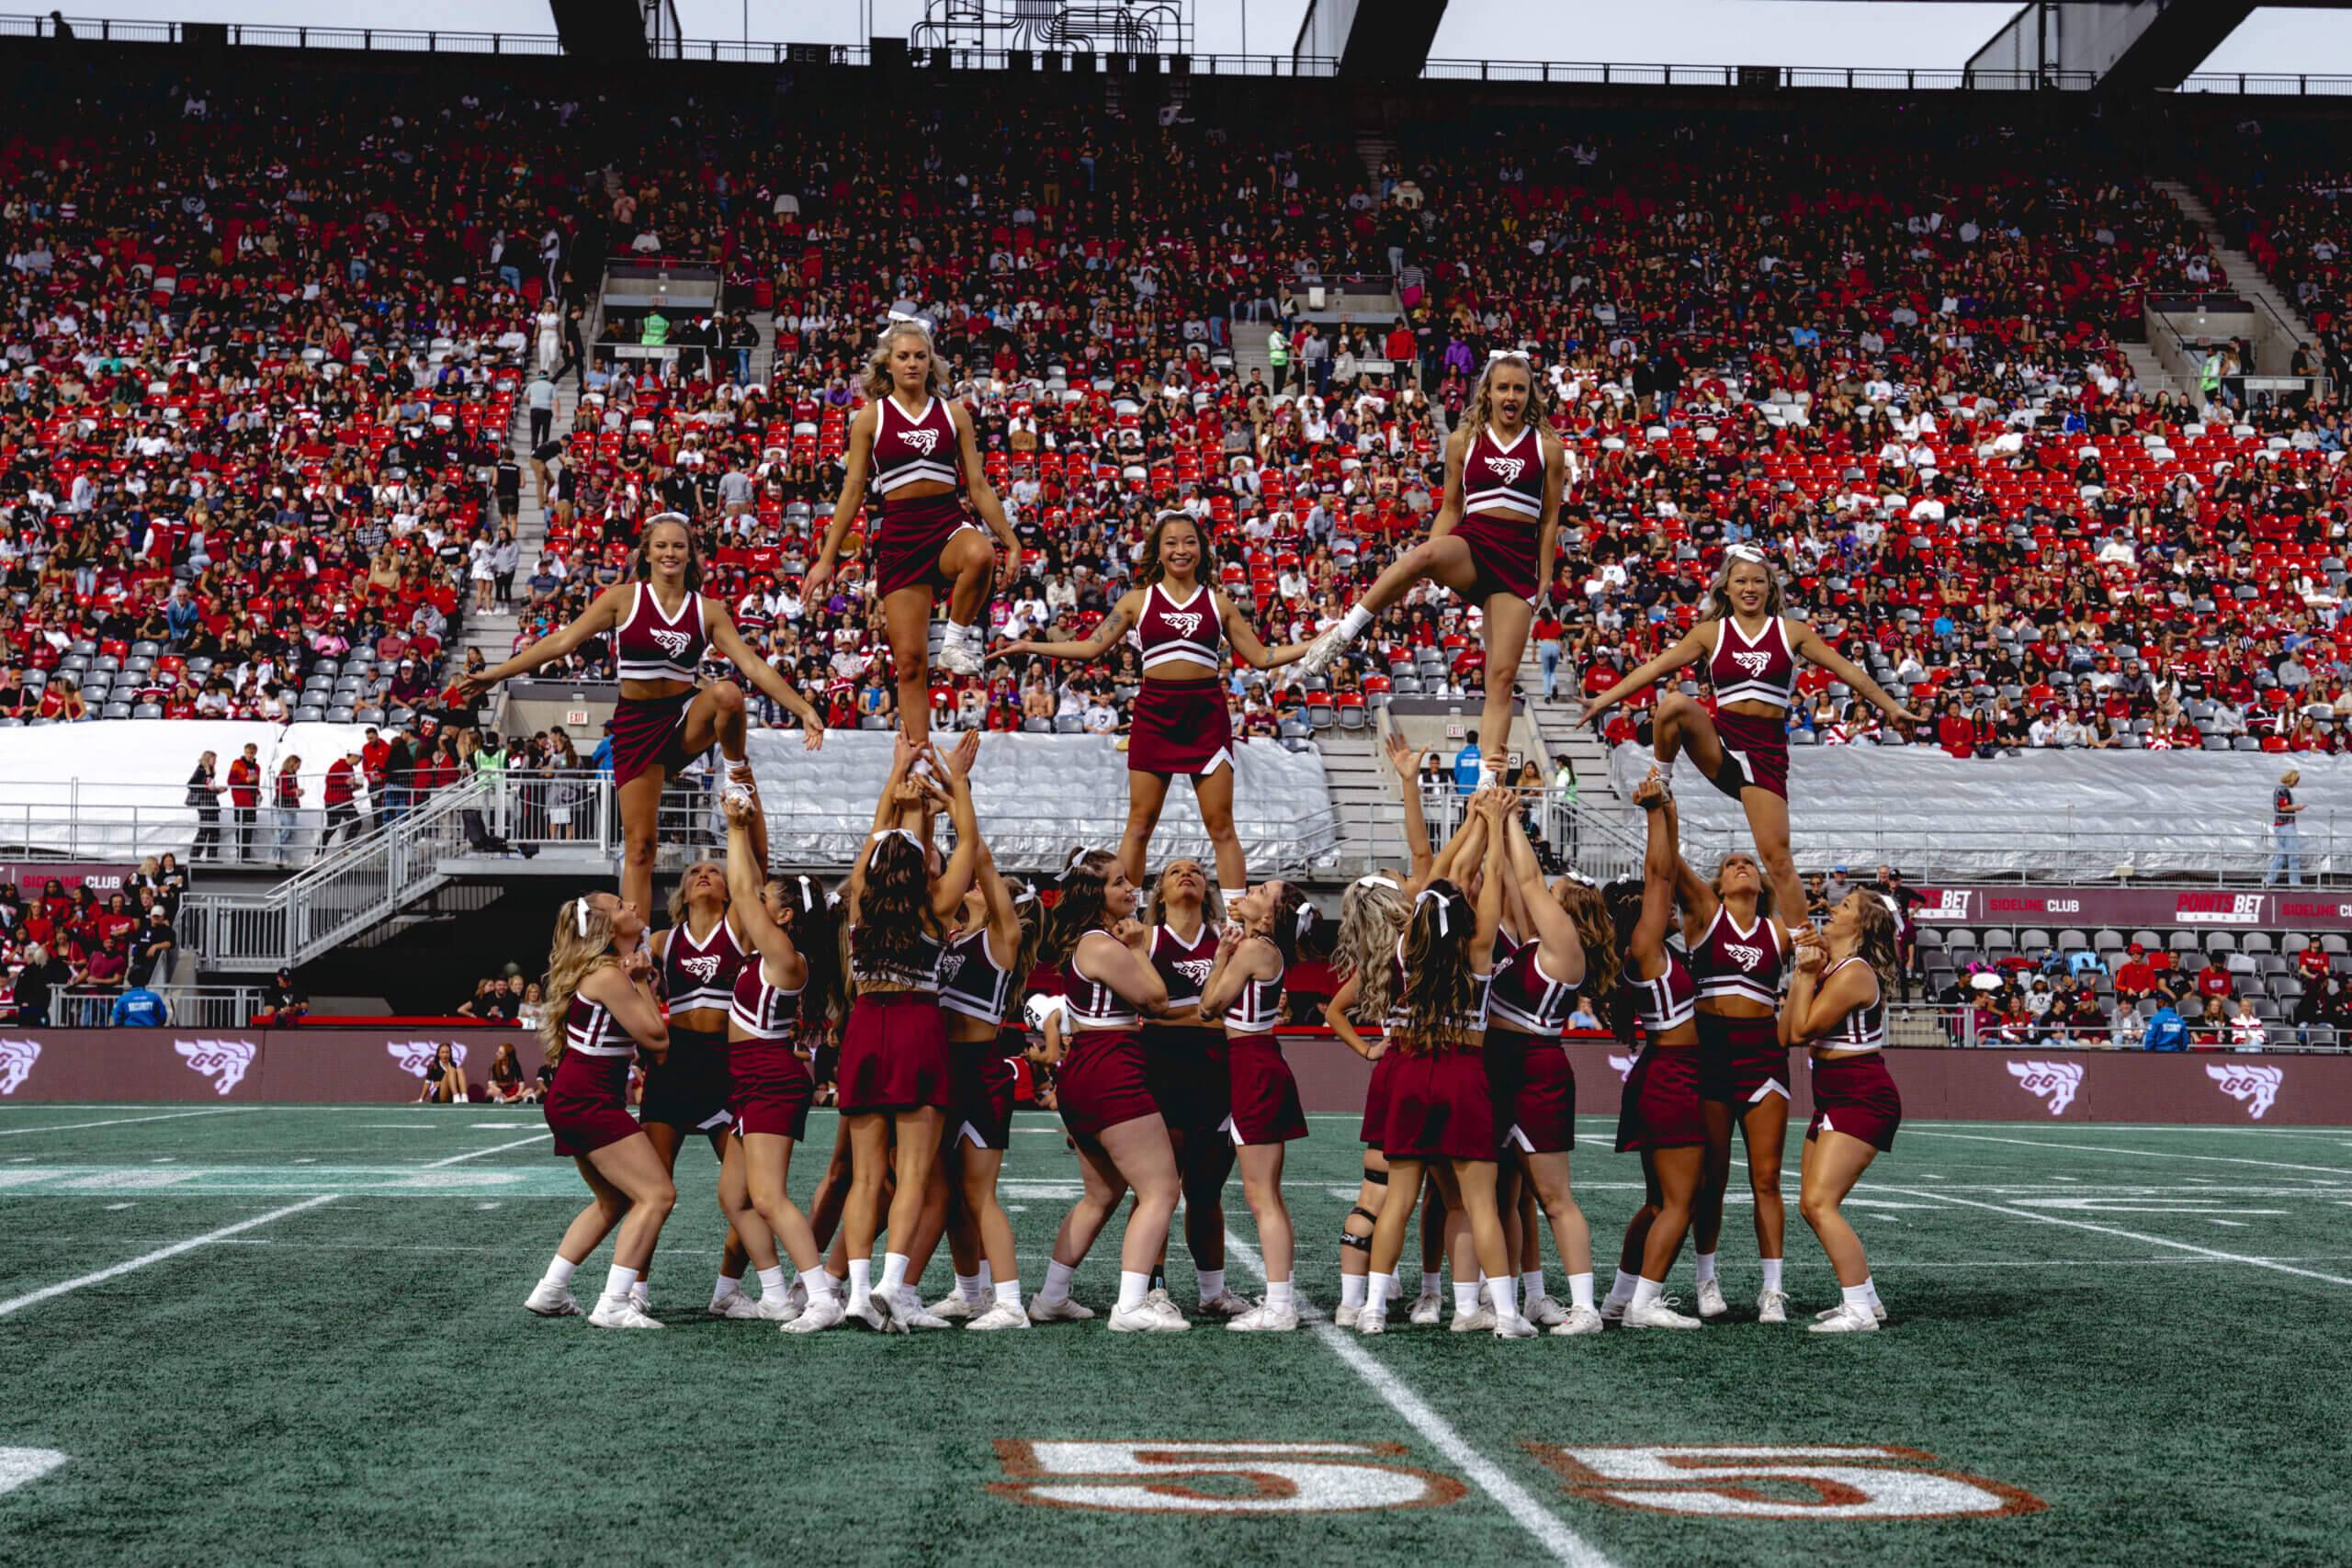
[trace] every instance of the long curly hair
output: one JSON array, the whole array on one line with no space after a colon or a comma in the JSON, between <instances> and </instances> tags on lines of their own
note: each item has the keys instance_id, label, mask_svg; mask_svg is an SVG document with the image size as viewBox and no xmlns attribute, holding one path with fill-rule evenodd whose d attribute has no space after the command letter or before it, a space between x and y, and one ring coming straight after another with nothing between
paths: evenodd
<instances>
[{"instance_id":1,"label":"long curly hair","mask_svg":"<svg viewBox=\"0 0 2352 1568\"><path fill-rule=\"evenodd\" d=\"M1769 583L1765 610L1768 616L1780 617L1787 612L1782 577L1759 552L1747 547L1735 547L1726 552L1722 565L1709 586L1700 616L1702 620L1729 620L1734 613L1728 587L1734 572L1744 565L1764 571Z\"/></svg>"},{"instance_id":2,"label":"long curly hair","mask_svg":"<svg viewBox=\"0 0 2352 1568\"><path fill-rule=\"evenodd\" d=\"M1297 961L1302 912L1308 908L1303 888L1297 884L1285 879L1283 883L1283 892L1277 902L1268 935L1273 942L1286 968Z\"/></svg>"},{"instance_id":3,"label":"long curly hair","mask_svg":"<svg viewBox=\"0 0 2352 1568\"><path fill-rule=\"evenodd\" d=\"M1487 427L1492 414L1492 378L1498 368L1515 367L1527 377L1530 393L1524 423L1541 432L1550 432L1549 412L1541 380L1535 372L1532 359L1525 353L1512 352L1487 358L1473 387L1468 426L1474 434Z\"/></svg>"},{"instance_id":4,"label":"long curly hair","mask_svg":"<svg viewBox=\"0 0 2352 1568\"><path fill-rule=\"evenodd\" d=\"M612 953L613 928L609 916L582 898L567 901L557 911L543 992L542 1014L538 1028L547 1066L559 1066L564 1052L570 1007L582 981L596 969L618 962Z\"/></svg>"},{"instance_id":5,"label":"long curly hair","mask_svg":"<svg viewBox=\"0 0 2352 1568\"><path fill-rule=\"evenodd\" d=\"M912 336L920 340L928 355L929 368L927 389L934 396L944 396L948 389L945 370L930 330L919 321L902 319L890 321L882 330L864 369L863 389L869 401L889 395L894 386L890 365L895 344L902 337Z\"/></svg>"},{"instance_id":6,"label":"long curly hair","mask_svg":"<svg viewBox=\"0 0 2352 1568\"><path fill-rule=\"evenodd\" d=\"M1030 976L1038 962L1047 911L1033 888L1023 882L1008 878L1005 883L1014 900L1018 913L1019 934L1009 972L1017 989L1025 991Z\"/></svg>"},{"instance_id":7,"label":"long curly hair","mask_svg":"<svg viewBox=\"0 0 2352 1568\"><path fill-rule=\"evenodd\" d=\"M930 877L922 846L912 839L893 833L876 844L866 862L864 885L859 897L854 946L858 966L876 978L894 983L913 984L928 978L922 938L940 939L943 933L930 904Z\"/></svg>"},{"instance_id":8,"label":"long curly hair","mask_svg":"<svg viewBox=\"0 0 2352 1568\"><path fill-rule=\"evenodd\" d=\"M1858 943L1856 952L1874 971L1880 982L1882 999L1896 988L1898 983L1895 917L1885 899L1874 894L1867 894L1858 907Z\"/></svg>"},{"instance_id":9,"label":"long curly hair","mask_svg":"<svg viewBox=\"0 0 2352 1568\"><path fill-rule=\"evenodd\" d=\"M1190 526L1195 536L1199 550L1194 581L1203 585L1214 585L1218 568L1207 533L1192 514L1179 509L1159 513L1148 532L1137 559L1136 581L1147 585L1162 581L1166 571L1159 559L1162 536L1171 526Z\"/></svg>"},{"instance_id":10,"label":"long curly hair","mask_svg":"<svg viewBox=\"0 0 2352 1568\"><path fill-rule=\"evenodd\" d=\"M1332 956L1335 974L1342 984L1353 979L1359 990L1352 1015L1362 1021L1384 1020L1390 1007L1393 973L1390 961L1406 924L1408 908L1396 880L1377 874L1353 882L1342 897Z\"/></svg>"},{"instance_id":11,"label":"long curly hair","mask_svg":"<svg viewBox=\"0 0 2352 1568\"><path fill-rule=\"evenodd\" d=\"M1600 889L1588 883L1564 877L1556 889L1555 898L1575 927L1586 956L1586 975L1582 988L1597 999L1612 995L1620 987L1623 979L1623 955L1614 920Z\"/></svg>"},{"instance_id":12,"label":"long curly hair","mask_svg":"<svg viewBox=\"0 0 2352 1568\"><path fill-rule=\"evenodd\" d=\"M1099 850L1081 852L1061 875L1057 898L1045 921L1037 956L1042 963L1057 966L1067 963L1086 933L1103 927L1106 917L1106 888L1118 862L1113 853Z\"/></svg>"},{"instance_id":13,"label":"long curly hair","mask_svg":"<svg viewBox=\"0 0 2352 1568\"><path fill-rule=\"evenodd\" d=\"M1456 883L1439 877L1416 899L1406 925L1403 952L1405 990L1394 1005L1403 1014L1398 1047L1408 1055L1427 1055L1458 1040L1471 1013L1476 987L1467 952L1476 925L1476 908Z\"/></svg>"}]
</instances>

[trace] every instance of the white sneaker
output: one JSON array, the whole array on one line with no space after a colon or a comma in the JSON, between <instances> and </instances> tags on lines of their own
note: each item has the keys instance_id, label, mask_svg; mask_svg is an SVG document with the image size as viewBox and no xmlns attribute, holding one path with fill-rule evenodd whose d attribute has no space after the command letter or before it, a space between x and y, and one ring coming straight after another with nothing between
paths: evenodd
<instances>
[{"instance_id":1,"label":"white sneaker","mask_svg":"<svg viewBox=\"0 0 2352 1568\"><path fill-rule=\"evenodd\" d=\"M1159 1310L1148 1300L1134 1308L1114 1308L1106 1325L1110 1331L1123 1333L1168 1333L1189 1331L1190 1324L1180 1314L1172 1315Z\"/></svg>"},{"instance_id":2,"label":"white sneaker","mask_svg":"<svg viewBox=\"0 0 2352 1568\"><path fill-rule=\"evenodd\" d=\"M1001 1303L991 1303L988 1310L971 1317L965 1325L966 1331L992 1331L1005 1329L1025 1329L1031 1325L1031 1320L1020 1308Z\"/></svg>"},{"instance_id":3,"label":"white sneaker","mask_svg":"<svg viewBox=\"0 0 2352 1568\"><path fill-rule=\"evenodd\" d=\"M1416 1325L1434 1325L1442 1322L1443 1303L1442 1294L1433 1291L1421 1292L1412 1303L1408 1315L1408 1322Z\"/></svg>"},{"instance_id":4,"label":"white sneaker","mask_svg":"<svg viewBox=\"0 0 2352 1568\"><path fill-rule=\"evenodd\" d=\"M607 1296L600 1296L595 1306L587 1316L592 1325L603 1328L661 1328L664 1325L646 1314L628 1297Z\"/></svg>"},{"instance_id":5,"label":"white sneaker","mask_svg":"<svg viewBox=\"0 0 2352 1568\"><path fill-rule=\"evenodd\" d=\"M976 676L985 673L984 660L971 649L972 632L949 622L937 656L937 663L942 670L956 675Z\"/></svg>"},{"instance_id":6,"label":"white sneaker","mask_svg":"<svg viewBox=\"0 0 2352 1568\"><path fill-rule=\"evenodd\" d=\"M1228 1331L1244 1333L1256 1332L1286 1332L1295 1330L1300 1323L1295 1306L1276 1307L1262 1303L1228 1320L1225 1325Z\"/></svg>"},{"instance_id":7,"label":"white sneaker","mask_svg":"<svg viewBox=\"0 0 2352 1568\"><path fill-rule=\"evenodd\" d=\"M1760 1324L1785 1324L1787 1320L1786 1309L1789 1297L1785 1292L1772 1289L1761 1290L1757 1299L1758 1319Z\"/></svg>"},{"instance_id":8,"label":"white sneaker","mask_svg":"<svg viewBox=\"0 0 2352 1568\"><path fill-rule=\"evenodd\" d=\"M1189 1326L1189 1319L1162 1286L1149 1292L1145 1300L1146 1308L1175 1323Z\"/></svg>"},{"instance_id":9,"label":"white sneaker","mask_svg":"<svg viewBox=\"0 0 2352 1568\"><path fill-rule=\"evenodd\" d=\"M1535 1337L1539 1331L1526 1317L1515 1314L1508 1318L1497 1318L1491 1330L1496 1337L1512 1339Z\"/></svg>"},{"instance_id":10,"label":"white sneaker","mask_svg":"<svg viewBox=\"0 0 2352 1568\"><path fill-rule=\"evenodd\" d=\"M786 1292L786 1299L796 1313L807 1311L811 1300L811 1293L805 1277L796 1278Z\"/></svg>"},{"instance_id":11,"label":"white sneaker","mask_svg":"<svg viewBox=\"0 0 2352 1568\"><path fill-rule=\"evenodd\" d=\"M1079 1303L1073 1298L1066 1297L1057 1303L1047 1303L1042 1293L1031 1299L1026 1311L1033 1323L1089 1320L1096 1316L1092 1310Z\"/></svg>"},{"instance_id":12,"label":"white sneaker","mask_svg":"<svg viewBox=\"0 0 2352 1568\"><path fill-rule=\"evenodd\" d=\"M1546 1294L1539 1294L1526 1303L1523 1314L1539 1328L1548 1329L1556 1327L1566 1322L1570 1314L1567 1308Z\"/></svg>"},{"instance_id":13,"label":"white sneaker","mask_svg":"<svg viewBox=\"0 0 2352 1568\"><path fill-rule=\"evenodd\" d=\"M1815 1321L1821 1322L1837 1315L1844 1310L1842 1301L1839 1306L1830 1308L1815 1314ZM1886 1311L1883 1304L1875 1303L1872 1305L1872 1315L1875 1322L1883 1325L1887 1320Z\"/></svg>"},{"instance_id":14,"label":"white sneaker","mask_svg":"<svg viewBox=\"0 0 2352 1568\"><path fill-rule=\"evenodd\" d=\"M639 1280L631 1285L628 1294L629 1301L639 1312L650 1315L651 1310L649 1283Z\"/></svg>"},{"instance_id":15,"label":"white sneaker","mask_svg":"<svg viewBox=\"0 0 2352 1568\"><path fill-rule=\"evenodd\" d=\"M552 1286L544 1277L527 1296L525 1303L526 1310L535 1314L548 1317L578 1315L581 1310L568 1284Z\"/></svg>"},{"instance_id":16,"label":"white sneaker","mask_svg":"<svg viewBox=\"0 0 2352 1568\"><path fill-rule=\"evenodd\" d=\"M1875 1332L1878 1327L1877 1319L1868 1309L1842 1303L1838 1307L1819 1317L1808 1326L1811 1333Z\"/></svg>"},{"instance_id":17,"label":"white sneaker","mask_svg":"<svg viewBox=\"0 0 2352 1568\"><path fill-rule=\"evenodd\" d=\"M886 1307L878 1295L870 1293L862 1303L843 1305L842 1320L847 1324L863 1326L876 1332L885 1334L904 1332L903 1328Z\"/></svg>"},{"instance_id":18,"label":"white sneaker","mask_svg":"<svg viewBox=\"0 0 2352 1568\"><path fill-rule=\"evenodd\" d=\"M837 1294L826 1293L810 1296L806 1306L792 1320L781 1324L781 1332L796 1334L811 1334L837 1325L843 1320L842 1299Z\"/></svg>"},{"instance_id":19,"label":"white sneaker","mask_svg":"<svg viewBox=\"0 0 2352 1568\"><path fill-rule=\"evenodd\" d=\"M752 789L743 784L730 782L722 791L722 802L727 805L741 804L748 808L755 804L756 796Z\"/></svg>"},{"instance_id":20,"label":"white sneaker","mask_svg":"<svg viewBox=\"0 0 2352 1568\"><path fill-rule=\"evenodd\" d=\"M1592 1308L1574 1307L1565 1313L1560 1322L1549 1330L1555 1337L1570 1337L1597 1334L1603 1329L1603 1320L1598 1310Z\"/></svg>"},{"instance_id":21,"label":"white sneaker","mask_svg":"<svg viewBox=\"0 0 2352 1568\"><path fill-rule=\"evenodd\" d=\"M1498 1319L1494 1310L1482 1305L1471 1313L1464 1314L1457 1310L1448 1325L1451 1331L1457 1334L1490 1331L1497 1327Z\"/></svg>"},{"instance_id":22,"label":"white sneaker","mask_svg":"<svg viewBox=\"0 0 2352 1568\"><path fill-rule=\"evenodd\" d=\"M1628 1303L1622 1318L1622 1325L1626 1328L1654 1328L1695 1329L1703 1326L1701 1320L1675 1310L1679 1304L1679 1297L1663 1297L1646 1303Z\"/></svg>"},{"instance_id":23,"label":"white sneaker","mask_svg":"<svg viewBox=\"0 0 2352 1568\"><path fill-rule=\"evenodd\" d=\"M1227 1289L1214 1298L1201 1303L1199 1310L1204 1315L1232 1319L1238 1319L1254 1311L1255 1307L1251 1302Z\"/></svg>"},{"instance_id":24,"label":"white sneaker","mask_svg":"<svg viewBox=\"0 0 2352 1568\"><path fill-rule=\"evenodd\" d=\"M1728 1307L1718 1280L1712 1279L1697 1286L1697 1314L1702 1319L1712 1319L1726 1314Z\"/></svg>"},{"instance_id":25,"label":"white sneaker","mask_svg":"<svg viewBox=\"0 0 2352 1568\"><path fill-rule=\"evenodd\" d=\"M804 1307L793 1300L792 1292L788 1290L765 1292L758 1299L754 1314L762 1320L781 1324L790 1322L803 1314ZM730 1299L741 1300L740 1296Z\"/></svg>"},{"instance_id":26,"label":"white sneaker","mask_svg":"<svg viewBox=\"0 0 2352 1568\"><path fill-rule=\"evenodd\" d=\"M902 1287L894 1298L888 1300L886 1303L894 1320L903 1331L944 1329L953 1326L949 1320L931 1312L912 1287Z\"/></svg>"},{"instance_id":27,"label":"white sneaker","mask_svg":"<svg viewBox=\"0 0 2352 1568\"><path fill-rule=\"evenodd\" d=\"M1346 647L1336 624L1317 637L1307 651L1293 667L1301 679L1322 675L1332 661Z\"/></svg>"},{"instance_id":28,"label":"white sneaker","mask_svg":"<svg viewBox=\"0 0 2352 1568\"><path fill-rule=\"evenodd\" d=\"M1598 1315L1605 1325L1622 1325L1629 1302L1611 1296L1604 1298L1598 1310Z\"/></svg>"},{"instance_id":29,"label":"white sneaker","mask_svg":"<svg viewBox=\"0 0 2352 1568\"><path fill-rule=\"evenodd\" d=\"M1363 1309L1360 1307L1343 1305L1335 1309L1333 1321L1336 1326L1344 1328L1356 1326Z\"/></svg>"},{"instance_id":30,"label":"white sneaker","mask_svg":"<svg viewBox=\"0 0 2352 1568\"><path fill-rule=\"evenodd\" d=\"M749 1297L739 1292L712 1303L708 1310L711 1316L727 1319L752 1319L760 1316L762 1304L766 1298Z\"/></svg>"},{"instance_id":31,"label":"white sneaker","mask_svg":"<svg viewBox=\"0 0 2352 1568\"><path fill-rule=\"evenodd\" d=\"M984 1308L952 1291L949 1295L930 1304L928 1311L933 1315L946 1321L967 1321L983 1314Z\"/></svg>"},{"instance_id":32,"label":"white sneaker","mask_svg":"<svg viewBox=\"0 0 2352 1568\"><path fill-rule=\"evenodd\" d=\"M1367 1336L1379 1336L1385 1334L1387 1315L1385 1309L1376 1309L1367 1306L1360 1310L1354 1326L1360 1334Z\"/></svg>"}]
</instances>

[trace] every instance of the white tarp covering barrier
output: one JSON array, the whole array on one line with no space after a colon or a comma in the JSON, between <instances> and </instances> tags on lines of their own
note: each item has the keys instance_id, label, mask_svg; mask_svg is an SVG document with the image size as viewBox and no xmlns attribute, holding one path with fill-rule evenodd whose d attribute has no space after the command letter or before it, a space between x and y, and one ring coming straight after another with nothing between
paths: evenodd
<instances>
[{"instance_id":1,"label":"white tarp covering barrier","mask_svg":"<svg viewBox=\"0 0 2352 1568\"><path fill-rule=\"evenodd\" d=\"M1790 787L1792 853L1800 872L1897 865L1913 880L2018 875L2064 881L2182 875L2266 874L2284 850L2303 875L2352 869L2352 838L2338 844L2335 805L2352 792L2352 757L2232 752L2034 750L1998 759L1960 759L1932 746L1792 747ZM1752 841L1741 807L1703 779L1685 756L1673 779L1689 854L1696 861ZM2290 847L2271 830L2272 792L2289 767L2300 769L2298 837ZM1612 780L1627 796L1654 763L1648 749L1628 743L1611 754Z\"/></svg>"},{"instance_id":2,"label":"white tarp covering barrier","mask_svg":"<svg viewBox=\"0 0 2352 1568\"><path fill-rule=\"evenodd\" d=\"M1117 850L1127 813L1127 761L1111 738L992 733L983 738L973 778L976 808L986 839L1001 868L1023 873L1058 869L1073 846ZM895 738L888 732L835 730L819 752L805 751L797 732L760 731L750 737L750 752L769 820L772 861L780 865L846 865L870 829L876 799L888 773ZM1290 752L1274 742L1260 740L1235 744L1235 826L1253 875L1298 874L1334 856L1337 821L1318 755ZM1209 857L1210 848L1189 779L1172 780L1149 857L1155 866L1177 856Z\"/></svg>"},{"instance_id":3,"label":"white tarp covering barrier","mask_svg":"<svg viewBox=\"0 0 2352 1568\"><path fill-rule=\"evenodd\" d=\"M323 822L323 778L331 763L364 741L365 726L222 720L115 720L0 730L0 846L9 851L137 858L172 851L185 859L198 833L198 812L186 804L187 782L204 750L216 752L216 780L225 785L228 767L248 743L255 744L262 778L263 823L269 823L276 775L286 758L297 755L308 828Z\"/></svg>"}]
</instances>

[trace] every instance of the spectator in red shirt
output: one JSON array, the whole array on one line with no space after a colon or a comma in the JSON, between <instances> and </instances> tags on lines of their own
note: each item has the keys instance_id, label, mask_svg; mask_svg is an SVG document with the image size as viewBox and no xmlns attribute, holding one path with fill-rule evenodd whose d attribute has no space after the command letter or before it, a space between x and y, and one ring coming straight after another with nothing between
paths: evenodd
<instances>
[{"instance_id":1,"label":"spectator in red shirt","mask_svg":"<svg viewBox=\"0 0 2352 1568\"><path fill-rule=\"evenodd\" d=\"M1547 608L1534 622L1532 634L1537 646L1542 674L1544 697L1548 701L1555 697L1566 629L1564 623Z\"/></svg>"},{"instance_id":2,"label":"spectator in red shirt","mask_svg":"<svg viewBox=\"0 0 2352 1568\"><path fill-rule=\"evenodd\" d=\"M260 797L261 771L257 760L257 744L248 742L244 747L242 755L232 761L227 772L227 781L231 800L237 859L242 862L252 857L254 827Z\"/></svg>"},{"instance_id":3,"label":"spectator in red shirt","mask_svg":"<svg viewBox=\"0 0 2352 1568\"><path fill-rule=\"evenodd\" d=\"M2144 944L2135 942L2129 945L2127 961L2115 971L2114 985L2119 1000L2127 1004L2134 1004L2154 993L2157 987L2155 972L2146 960Z\"/></svg>"},{"instance_id":4,"label":"spectator in red shirt","mask_svg":"<svg viewBox=\"0 0 2352 1568\"><path fill-rule=\"evenodd\" d=\"M2325 977L2330 968L2329 956L2316 937L2308 939L2309 943L2297 957L2297 965L2305 979Z\"/></svg>"},{"instance_id":5,"label":"spectator in red shirt","mask_svg":"<svg viewBox=\"0 0 2352 1568\"><path fill-rule=\"evenodd\" d=\"M332 845L345 827L356 828L358 818L355 802L358 777L365 765L364 755L360 750L348 751L330 766L323 784L322 800L326 809L325 828L321 841L322 851Z\"/></svg>"},{"instance_id":6,"label":"spectator in red shirt","mask_svg":"<svg viewBox=\"0 0 2352 1568\"><path fill-rule=\"evenodd\" d=\"M2210 963L2198 976L2195 987L2198 994L2211 1000L2225 1003L2233 996L2233 978L2224 965L2219 963Z\"/></svg>"}]
</instances>

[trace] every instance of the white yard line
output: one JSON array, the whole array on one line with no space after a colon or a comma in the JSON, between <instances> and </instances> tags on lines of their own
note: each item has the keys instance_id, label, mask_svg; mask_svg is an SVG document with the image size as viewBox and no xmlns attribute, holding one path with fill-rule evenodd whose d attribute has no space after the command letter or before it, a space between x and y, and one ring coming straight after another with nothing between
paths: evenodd
<instances>
[{"instance_id":1,"label":"white yard line","mask_svg":"<svg viewBox=\"0 0 2352 1568\"><path fill-rule=\"evenodd\" d=\"M424 1163L422 1168L437 1168L548 1141L549 1134L543 1129L521 1139Z\"/></svg>"},{"instance_id":2,"label":"white yard line","mask_svg":"<svg viewBox=\"0 0 2352 1568\"><path fill-rule=\"evenodd\" d=\"M211 1232L172 1244L116 1265L5 1301L0 1301L0 1318L39 1303L124 1275L193 1250L220 1242L262 1225L337 1201L343 1193L318 1195Z\"/></svg>"},{"instance_id":3,"label":"white yard line","mask_svg":"<svg viewBox=\"0 0 2352 1568\"><path fill-rule=\"evenodd\" d=\"M235 1106L205 1109L154 1115L119 1118L82 1122L0 1129L0 1137L31 1134L82 1130L187 1118L243 1112L259 1108Z\"/></svg>"},{"instance_id":4,"label":"white yard line","mask_svg":"<svg viewBox=\"0 0 2352 1568\"><path fill-rule=\"evenodd\" d=\"M1548 1561L1587 1568L1611 1568L1611 1559L1575 1531L1497 1464L1475 1448L1404 1382L1354 1341L1351 1336L1317 1314L1309 1324L1310 1331L1385 1402L1459 1469L1475 1487L1487 1495L1540 1546ZM1264 1280L1264 1265L1257 1251L1228 1228L1226 1238L1227 1255Z\"/></svg>"},{"instance_id":5,"label":"white yard line","mask_svg":"<svg viewBox=\"0 0 2352 1568\"><path fill-rule=\"evenodd\" d=\"M2013 1217L2124 1238L2192 1254L2211 1260L2231 1262L2352 1287L2352 1278L2296 1267L2267 1258L2230 1253L2134 1231L2006 1205L1962 1198L1942 1190L1917 1190L1875 1186L1871 1190L1925 1199L1992 1212Z\"/></svg>"},{"instance_id":6,"label":"white yard line","mask_svg":"<svg viewBox=\"0 0 2352 1568\"><path fill-rule=\"evenodd\" d=\"M2317 1166L2238 1156L2218 1156L2174 1151L2160 1151L2034 1139L2000 1137L1984 1134L1928 1130L1916 1127L1905 1129L1912 1136L1961 1140L2026 1146L2045 1150L2073 1152L2098 1152L2133 1156L2163 1160L2193 1160L2246 1165L2283 1169L2320 1172L2339 1177L2352 1177L2352 1167Z\"/></svg>"}]
</instances>

